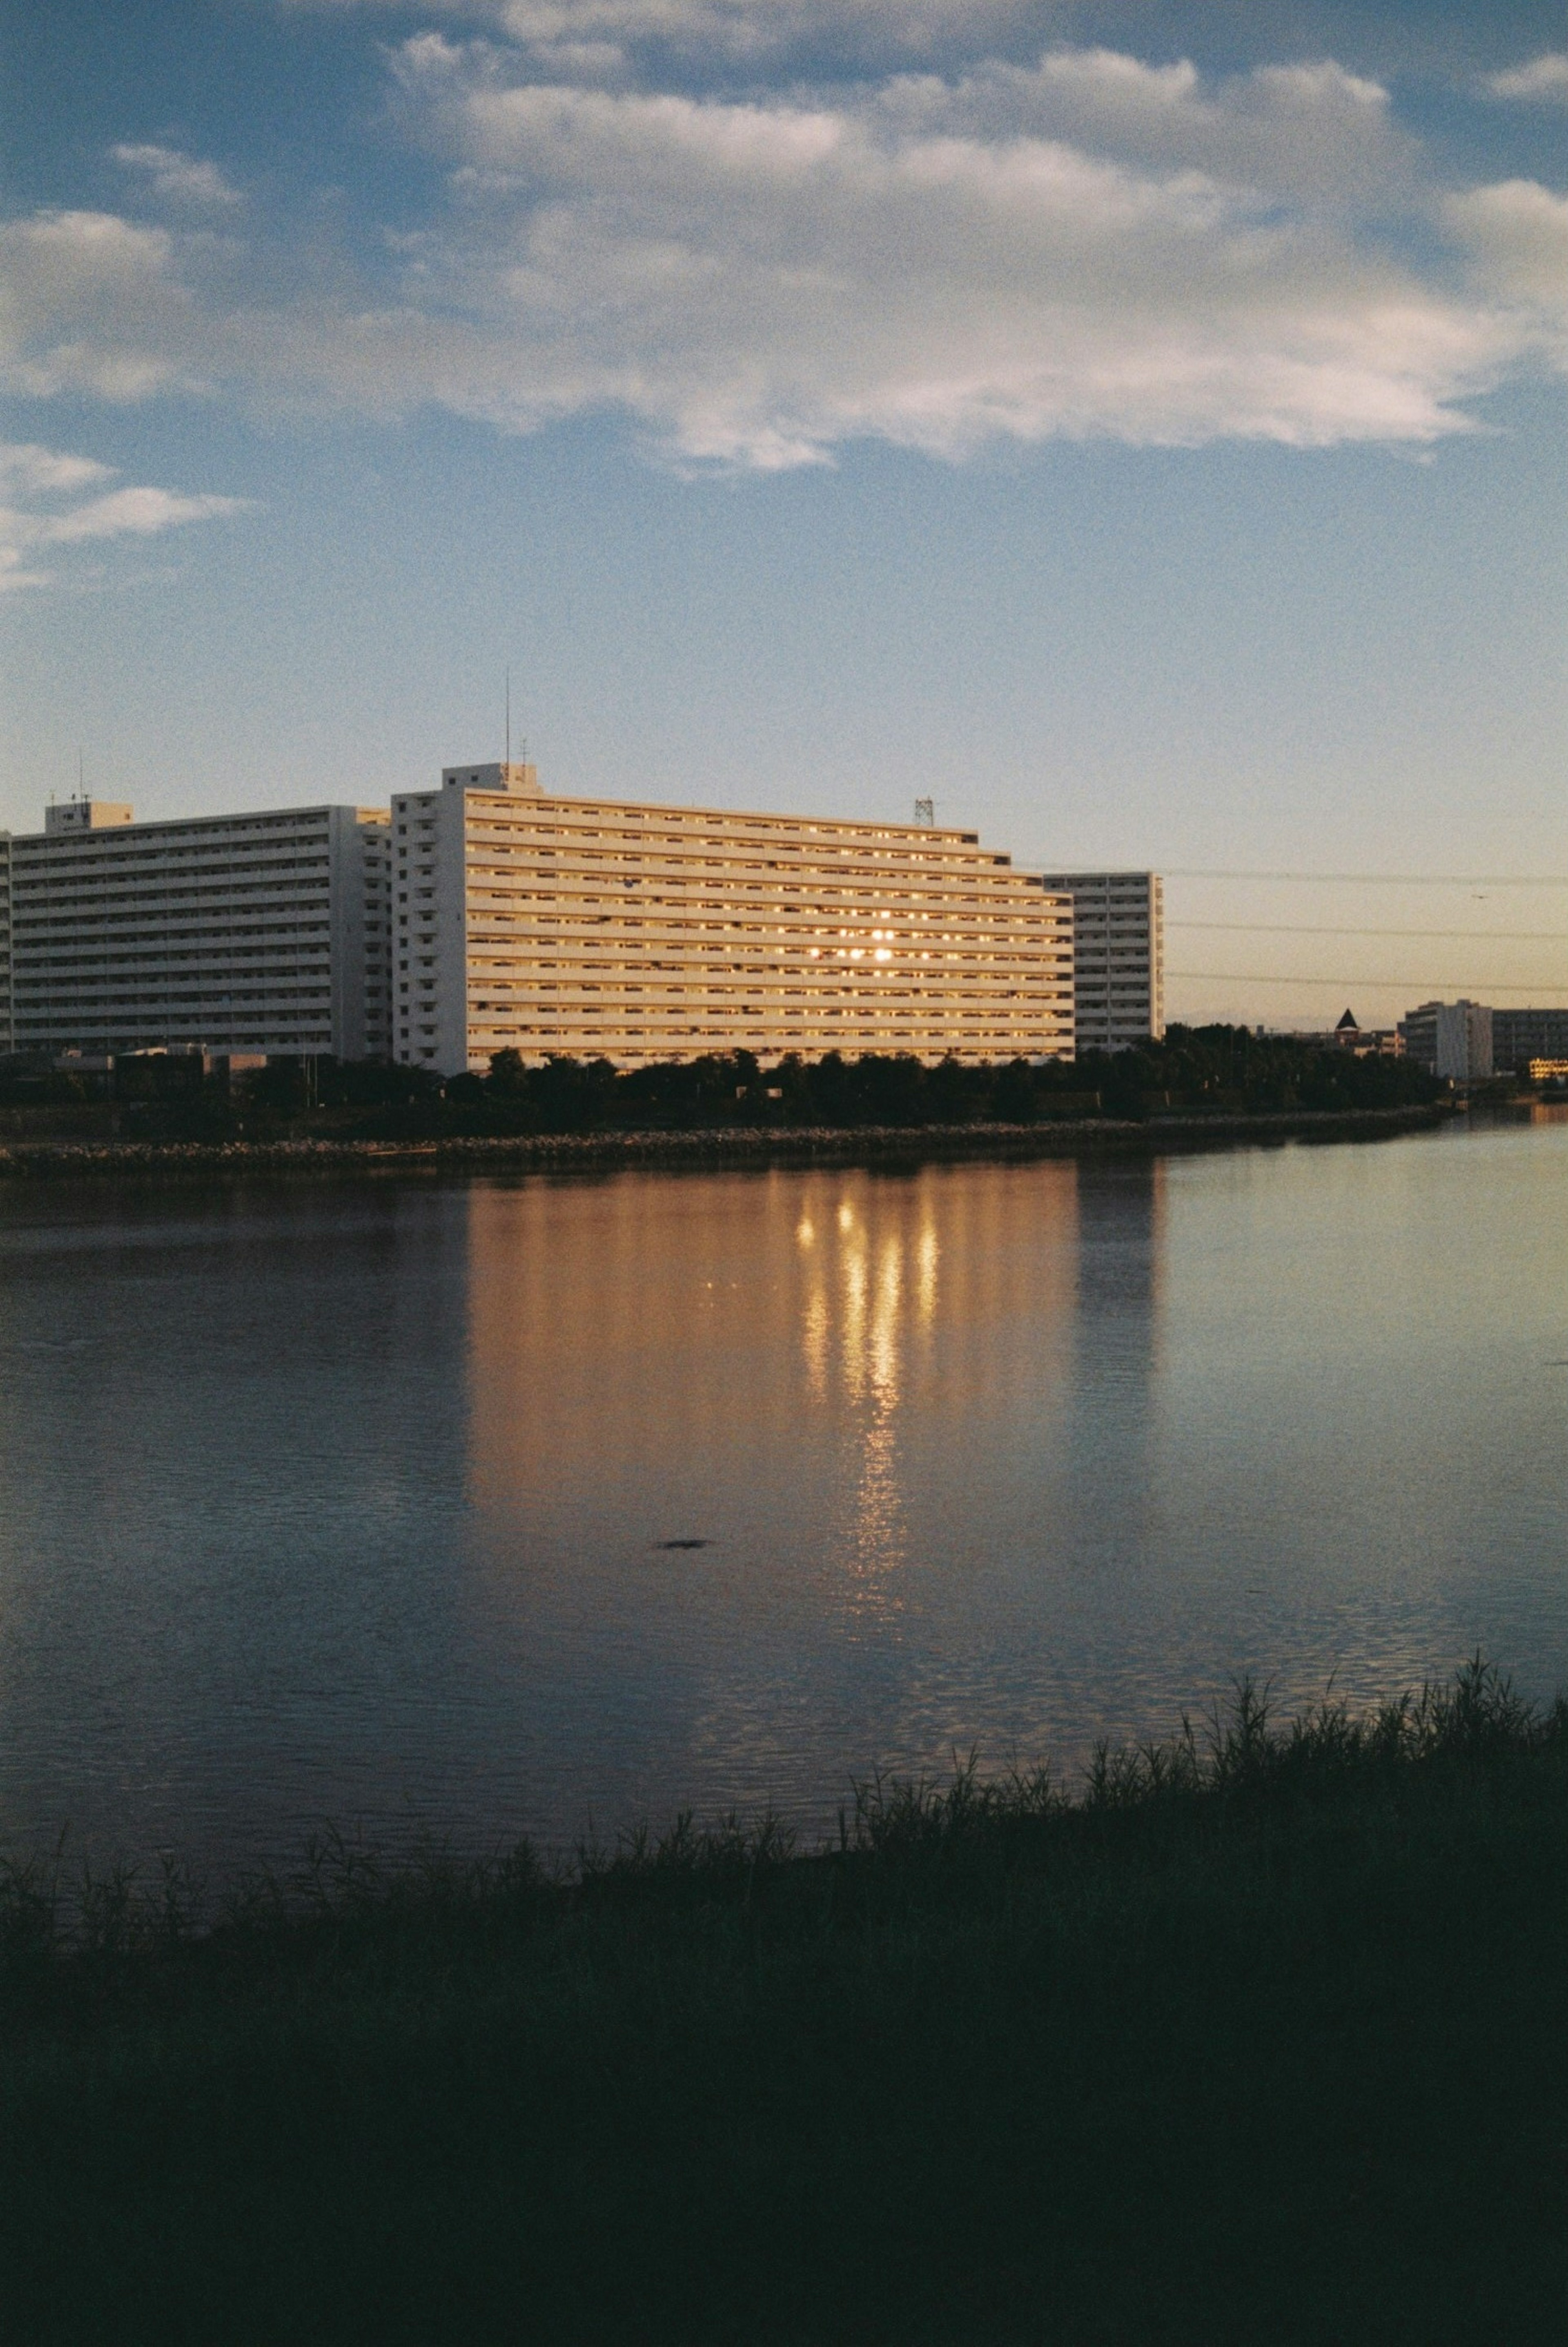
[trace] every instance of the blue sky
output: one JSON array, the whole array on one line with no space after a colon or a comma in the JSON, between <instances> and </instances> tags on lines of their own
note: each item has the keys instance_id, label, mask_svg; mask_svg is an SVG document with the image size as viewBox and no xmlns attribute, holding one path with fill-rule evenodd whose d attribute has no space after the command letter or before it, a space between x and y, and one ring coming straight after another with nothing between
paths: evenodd
<instances>
[{"instance_id":1,"label":"blue sky","mask_svg":"<svg viewBox=\"0 0 1568 2347\"><path fill-rule=\"evenodd\" d=\"M0 551L5 682L0 823L25 829L77 779L149 815L333 797L374 802L501 746L503 677L547 784L569 790L907 817L917 794L1028 860L1369 876L1366 886L1172 878L1171 1000L1176 1015L1384 1020L1427 991L1568 1002L1568 890L1490 885L1568 867L1563 642L1568 71L1557 7L1026 5L1009 0L259 0L21 7L4 12L10 143L0 231L0 363L8 396Z\"/></svg>"}]
</instances>

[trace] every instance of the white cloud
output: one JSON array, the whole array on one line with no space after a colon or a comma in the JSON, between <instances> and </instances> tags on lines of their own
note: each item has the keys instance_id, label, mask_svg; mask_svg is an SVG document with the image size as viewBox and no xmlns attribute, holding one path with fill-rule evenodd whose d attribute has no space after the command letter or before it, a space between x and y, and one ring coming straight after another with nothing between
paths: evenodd
<instances>
[{"instance_id":1,"label":"white cloud","mask_svg":"<svg viewBox=\"0 0 1568 2347\"><path fill-rule=\"evenodd\" d=\"M1498 99L1554 104L1568 104L1568 53L1545 53L1524 66L1492 74L1485 78L1482 87L1489 95Z\"/></svg>"},{"instance_id":2,"label":"white cloud","mask_svg":"<svg viewBox=\"0 0 1568 2347\"><path fill-rule=\"evenodd\" d=\"M1512 179L1449 198L1444 209L1451 231L1469 248L1490 293L1519 305L1547 333L1555 330L1560 352L1568 356L1568 201L1532 181Z\"/></svg>"},{"instance_id":3,"label":"white cloud","mask_svg":"<svg viewBox=\"0 0 1568 2347\"><path fill-rule=\"evenodd\" d=\"M154 144L118 144L111 150L116 160L128 169L146 173L156 194L176 203L208 208L231 208L243 200L240 191L231 187L213 162L190 158L180 151Z\"/></svg>"},{"instance_id":4,"label":"white cloud","mask_svg":"<svg viewBox=\"0 0 1568 2347\"><path fill-rule=\"evenodd\" d=\"M127 537L149 538L192 522L234 516L252 509L250 501L215 495L188 496L151 487L107 487L115 469L97 461L57 452L35 444L0 444L0 592L49 585L57 574L36 564L47 550ZM90 487L100 493L85 498L79 493Z\"/></svg>"},{"instance_id":5,"label":"white cloud","mask_svg":"<svg viewBox=\"0 0 1568 2347\"><path fill-rule=\"evenodd\" d=\"M912 63L954 62L963 56L1034 52L1073 11L1050 0L430 0L425 17L493 27L527 56L532 67L557 70L575 56L591 70L654 70L676 62L704 73L776 71L795 62L812 73L855 68L876 75ZM401 6L403 0L315 0L334 8Z\"/></svg>"},{"instance_id":6,"label":"white cloud","mask_svg":"<svg viewBox=\"0 0 1568 2347\"><path fill-rule=\"evenodd\" d=\"M1404 200L1419 179L1416 150L1389 119L1388 95L1382 87L1329 63L1261 69L1207 82L1188 61L1155 67L1106 49L1058 49L1026 66L993 60L968 68L949 82L936 75L895 77L886 83L869 111L908 130L955 131L989 142L1009 138L1051 138L1142 171L1202 170L1231 189L1348 210L1358 200L1387 205L1393 195Z\"/></svg>"},{"instance_id":7,"label":"white cloud","mask_svg":"<svg viewBox=\"0 0 1568 2347\"><path fill-rule=\"evenodd\" d=\"M51 210L0 225L0 366L9 390L46 397L65 390L84 391L112 399L138 399L190 379L177 353L190 341L190 299L176 274L174 241L165 231L137 226L112 213Z\"/></svg>"},{"instance_id":8,"label":"white cloud","mask_svg":"<svg viewBox=\"0 0 1568 2347\"><path fill-rule=\"evenodd\" d=\"M1154 67L1102 51L1051 53L1033 69L994 65L958 79L902 76L852 101L738 103L507 82L492 56L425 36L402 54L425 133L450 158L462 208L423 249L419 266L461 313L516 339L518 393L622 402L687 456L763 465L804 460L866 433L953 455L986 437L1108 433L1132 441L1194 442L1229 435L1313 445L1363 438L1430 440L1466 424L1459 401L1496 380L1529 341L1527 320L1360 241L1341 216L1348 180L1406 190L1409 151L1389 129L1384 92L1331 65L1266 71L1212 86L1187 66Z\"/></svg>"},{"instance_id":9,"label":"white cloud","mask_svg":"<svg viewBox=\"0 0 1568 2347\"><path fill-rule=\"evenodd\" d=\"M446 0L443 13L496 22L538 68L555 70L579 50L590 73L597 59L614 58L617 70L643 75L672 64L708 77L799 71L812 77L858 72L874 77L917 64L950 68L968 57L1035 52L1071 12L1042 0Z\"/></svg>"},{"instance_id":10,"label":"white cloud","mask_svg":"<svg viewBox=\"0 0 1568 2347\"><path fill-rule=\"evenodd\" d=\"M1325 62L1215 79L1102 50L1053 50L1029 67L993 60L955 77L904 72L835 96L728 99L538 80L512 50L424 33L397 52L395 128L446 165L447 195L416 227L387 239L388 270L374 282L347 261L134 226L109 214L51 212L0 231L12 291L0 319L0 363L15 388L130 398L223 386L261 408L309 403L393 416L429 403L518 430L584 409L620 409L677 460L771 467L826 459L844 442L868 436L954 457L989 439L1107 436L1135 443L1191 445L1228 436L1316 446L1361 439L1422 444L1470 426L1466 401L1559 349L1552 241L1557 200L1525 181L1444 199L1376 85ZM566 13L579 29L651 14L645 0L597 0ZM671 0L664 17L682 24L713 0ZM548 32L564 14L528 2L528 25Z\"/></svg>"},{"instance_id":11,"label":"white cloud","mask_svg":"<svg viewBox=\"0 0 1568 2347\"><path fill-rule=\"evenodd\" d=\"M0 443L0 494L29 497L64 491L73 491L113 478L113 468L94 459L63 454L35 444Z\"/></svg>"}]
</instances>

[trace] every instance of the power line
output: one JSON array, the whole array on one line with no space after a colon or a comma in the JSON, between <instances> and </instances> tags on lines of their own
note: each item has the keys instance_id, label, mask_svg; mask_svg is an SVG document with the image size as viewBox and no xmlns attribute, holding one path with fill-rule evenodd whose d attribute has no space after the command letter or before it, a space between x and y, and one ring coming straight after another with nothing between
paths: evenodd
<instances>
[{"instance_id":1,"label":"power line","mask_svg":"<svg viewBox=\"0 0 1568 2347\"><path fill-rule=\"evenodd\" d=\"M1469 976L1463 979L1418 979L1398 977L1340 974L1325 978L1268 973L1210 972L1168 969L1165 973L1167 981L1178 979L1220 983L1317 986L1337 990L1352 988L1397 988L1406 991L1450 987L1487 988L1496 991L1529 994L1539 989L1525 982ZM1552 983L1545 990L1559 991L1562 988Z\"/></svg>"},{"instance_id":2,"label":"power line","mask_svg":"<svg viewBox=\"0 0 1568 2347\"><path fill-rule=\"evenodd\" d=\"M1179 920L1168 920L1164 927L1173 929L1344 937L1386 937L1456 939L1469 941L1508 941L1568 943L1568 934L1561 929L1546 932L1465 931L1404 928L1362 927L1358 928L1303 925Z\"/></svg>"},{"instance_id":3,"label":"power line","mask_svg":"<svg viewBox=\"0 0 1568 2347\"><path fill-rule=\"evenodd\" d=\"M1348 885L1375 885L1460 887L1568 887L1568 876L1549 874L1532 876L1457 876L1321 873L1207 869L1163 867L1163 877Z\"/></svg>"}]
</instances>

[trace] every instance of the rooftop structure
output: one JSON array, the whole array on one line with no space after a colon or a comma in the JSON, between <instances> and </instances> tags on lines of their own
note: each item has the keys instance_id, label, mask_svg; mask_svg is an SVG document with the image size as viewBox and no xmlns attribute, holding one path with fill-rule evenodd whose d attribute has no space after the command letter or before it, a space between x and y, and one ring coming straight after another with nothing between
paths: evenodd
<instances>
[{"instance_id":1,"label":"rooftop structure","mask_svg":"<svg viewBox=\"0 0 1568 2347\"><path fill-rule=\"evenodd\" d=\"M134 809L129 804L107 802L82 795L65 802L52 802L46 812L46 835L56 835L118 827L134 822Z\"/></svg>"},{"instance_id":2,"label":"rooftop structure","mask_svg":"<svg viewBox=\"0 0 1568 2347\"><path fill-rule=\"evenodd\" d=\"M475 764L444 769L440 789L395 797L394 1056L443 1073L486 1069L497 1051L607 1058L620 1066L746 1048L761 1057L885 1051L976 1061L1073 1055L1073 916L1071 899L980 845L974 832L575 798L542 792L531 765Z\"/></svg>"}]
</instances>

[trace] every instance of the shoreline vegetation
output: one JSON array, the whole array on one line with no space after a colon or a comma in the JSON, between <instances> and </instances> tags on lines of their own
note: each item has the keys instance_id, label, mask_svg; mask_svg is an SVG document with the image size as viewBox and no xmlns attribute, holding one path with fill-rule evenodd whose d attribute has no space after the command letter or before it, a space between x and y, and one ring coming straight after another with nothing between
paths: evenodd
<instances>
[{"instance_id":1,"label":"shoreline vegetation","mask_svg":"<svg viewBox=\"0 0 1568 2347\"><path fill-rule=\"evenodd\" d=\"M1553 2335L1568 2276L1563 2133L1568 1971L1568 1703L1533 1710L1480 1657L1452 1681L1358 1718L1332 1700L1279 1729L1256 1688L1164 1743L1100 1752L1071 1795L1040 1769L987 1781L971 1760L938 1783L876 1779L857 1788L828 1847L802 1853L774 1819L633 1834L553 1868L526 1848L485 1864L439 1853L387 1864L329 1839L292 1872L240 1880L205 1911L178 1874L65 1879L57 1858L0 1873L0 2262L12 2329L28 2341L354 2342L1320 2342L1399 2333L1452 2342Z\"/></svg>"},{"instance_id":2,"label":"shoreline vegetation","mask_svg":"<svg viewBox=\"0 0 1568 2347\"><path fill-rule=\"evenodd\" d=\"M490 1073L439 1080L416 1068L285 1059L238 1076L207 1071L200 1054L138 1055L79 1074L57 1063L0 1066L0 1174L22 1179L97 1173L199 1172L234 1167L291 1171L435 1165L587 1167L1040 1155L1091 1149L1159 1151L1245 1138L1374 1135L1437 1122L1452 1108L1450 1090L1412 1064L1229 1028L1171 1029L1158 1044L1065 1062L928 1066L906 1054L783 1061L765 1068L746 1051L618 1071L608 1062L552 1059L534 1068L508 1051L496 1054Z\"/></svg>"},{"instance_id":3,"label":"shoreline vegetation","mask_svg":"<svg viewBox=\"0 0 1568 2347\"><path fill-rule=\"evenodd\" d=\"M1043 1157L1093 1149L1143 1153L1249 1138L1371 1138L1429 1128L1453 1112L1438 1105L1355 1111L1307 1111L1155 1117L1136 1121L1096 1117L1054 1120L1048 1123L967 1122L948 1125L806 1127L731 1126L507 1135L463 1134L382 1140L312 1137L216 1142L57 1141L0 1144L0 1177L41 1179L87 1174L250 1170L291 1173L441 1167L599 1170L633 1164L657 1167Z\"/></svg>"}]
</instances>

